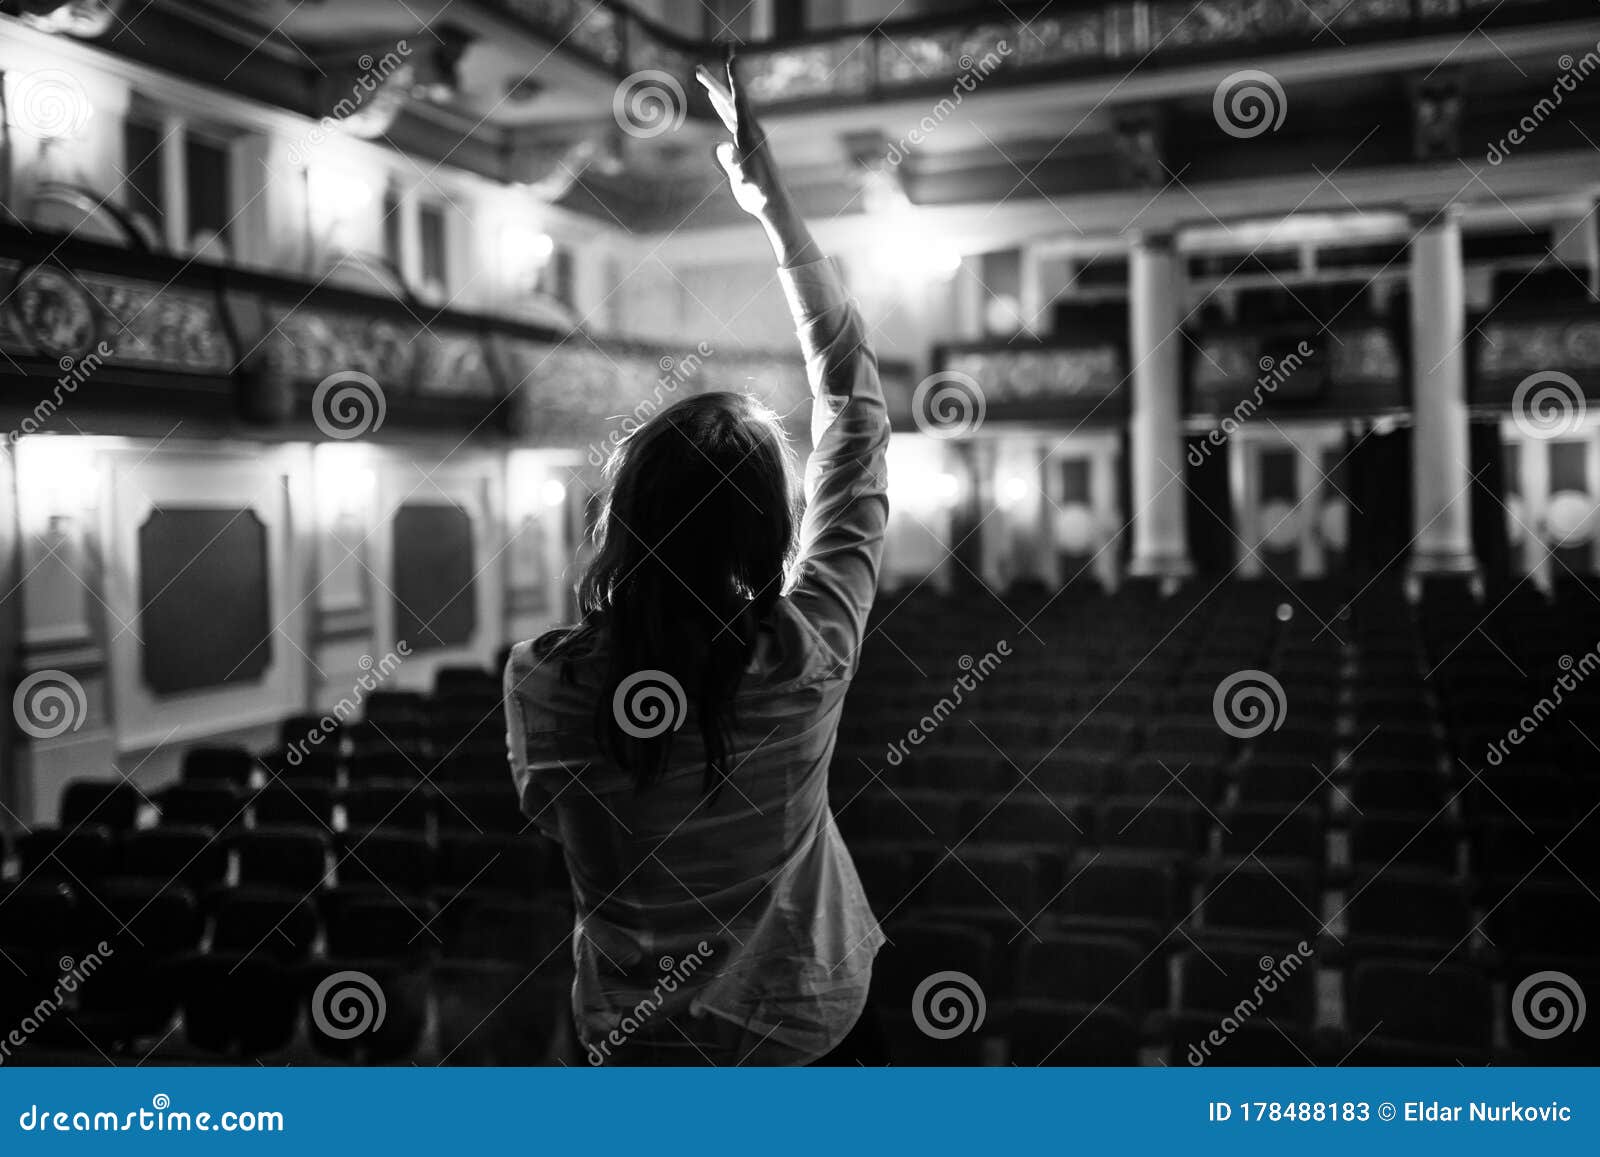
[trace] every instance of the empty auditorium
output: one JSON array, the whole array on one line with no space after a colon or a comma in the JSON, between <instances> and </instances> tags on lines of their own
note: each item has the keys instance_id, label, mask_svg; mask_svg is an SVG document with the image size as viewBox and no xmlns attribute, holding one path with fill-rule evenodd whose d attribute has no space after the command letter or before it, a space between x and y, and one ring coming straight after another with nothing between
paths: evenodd
<instances>
[{"instance_id":1,"label":"empty auditorium","mask_svg":"<svg viewBox=\"0 0 1600 1157\"><path fill-rule=\"evenodd\" d=\"M1562 1074L1599 1067L1600 799L1600 9L1577 0L0 0L0 655L11 718L0 732L0 1097L24 1134L68 1127L95 1071L162 1115L200 1069L240 1075L231 1109L272 1109L273 1080L402 1078L386 1099L449 1104L420 1079L493 1082L496 1069L536 1069L543 1100L620 1095L632 1070L814 1069L791 1086L892 1100L1133 1078L1184 1091L1186 1128L1217 1143L1281 1118L1351 1145L1484 1137L1571 1153L1584 1116ZM684 1083L680 1095L789 1119L794 1108ZM939 1085L941 1071L995 1069L991 1084Z\"/></svg>"}]
</instances>

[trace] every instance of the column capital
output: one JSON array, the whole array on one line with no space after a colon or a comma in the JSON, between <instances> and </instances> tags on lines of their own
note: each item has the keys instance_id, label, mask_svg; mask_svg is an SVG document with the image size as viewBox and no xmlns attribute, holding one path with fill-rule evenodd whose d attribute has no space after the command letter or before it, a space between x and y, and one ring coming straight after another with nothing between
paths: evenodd
<instances>
[{"instance_id":1,"label":"column capital","mask_svg":"<svg viewBox=\"0 0 1600 1157\"><path fill-rule=\"evenodd\" d=\"M1463 209L1458 203L1452 202L1440 207L1430 208L1421 208L1413 207L1406 210L1408 228L1414 233L1425 231L1459 227Z\"/></svg>"},{"instance_id":2,"label":"column capital","mask_svg":"<svg viewBox=\"0 0 1600 1157\"><path fill-rule=\"evenodd\" d=\"M1176 234L1172 231L1167 231L1153 231L1137 233L1134 237L1130 249L1155 252L1170 253L1176 249Z\"/></svg>"}]
</instances>

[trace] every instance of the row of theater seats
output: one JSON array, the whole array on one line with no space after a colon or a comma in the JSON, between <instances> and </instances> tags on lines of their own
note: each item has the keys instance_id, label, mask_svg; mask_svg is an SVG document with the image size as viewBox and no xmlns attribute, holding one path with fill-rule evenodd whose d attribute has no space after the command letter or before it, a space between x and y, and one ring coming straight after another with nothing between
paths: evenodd
<instances>
[{"instance_id":1,"label":"row of theater seats","mask_svg":"<svg viewBox=\"0 0 1600 1157\"><path fill-rule=\"evenodd\" d=\"M91 1062L95 1054L182 1059L395 1061L408 1058L461 1063L543 1063L567 1028L573 915L561 855L519 815L506 771L499 680L486 672L444 671L432 697L393 691L371 695L359 723L304 716L284 720L277 745L258 755L237 747L200 746L184 753L177 782L149 793L122 777L88 777L66 786L58 825L22 834L6 859L8 882L0 907L0 946L25 978L5 987L1 1017L12 1023L29 1014L55 988L68 961L95 964L65 1009L42 1019L19 1059ZM382 1024L351 1037L333 1016L345 972L359 972L384 1006Z\"/></svg>"},{"instance_id":2,"label":"row of theater seats","mask_svg":"<svg viewBox=\"0 0 1600 1157\"><path fill-rule=\"evenodd\" d=\"M1577 749L1564 719L1493 765L1472 745L1492 726L1503 734L1559 672L1552 649L1586 612L1513 599L1523 673L1477 702L1471 731L1451 712L1454 689L1437 678L1444 653L1477 626L1456 617L1454 639L1432 626L1456 592L1430 591L1413 607L1396 586L1238 584L1159 600L1146 591L994 604L982 591L955 601L925 595L879 607L846 712L832 774L834 809L891 943L880 954L875 993L900 1059L950 1064L997 1057L1021 1063L1176 1063L1252 990L1264 963L1307 949L1305 968L1203 1063L1305 1064L1349 1057L1377 1063L1598 1060L1594 1033L1531 1039L1506 1018L1509 994L1523 977L1555 967L1600 988L1600 768ZM909 1005L920 981L946 968L977 977L996 1010L985 1032L940 1040L919 1031ZM1220 727L1213 697L1220 683L1245 670L1267 671L1282 689L1271 725L1243 738ZM970 656L993 655L1000 637L1011 650L953 710L937 710ZM1598 719L1596 689L1566 699L1572 725Z\"/></svg>"},{"instance_id":3,"label":"row of theater seats","mask_svg":"<svg viewBox=\"0 0 1600 1157\"><path fill-rule=\"evenodd\" d=\"M1139 586L1104 594L881 598L846 709L831 777L832 805L890 941L878 958L873 993L897 1063L1183 1063L1226 1022L1225 1043L1204 1048L1203 1063L1596 1061L1593 1030L1533 1041L1508 1020L1509 994L1523 976L1556 968L1598 992L1596 761L1575 755L1556 717L1498 766L1473 757L1475 735L1518 719L1547 687L1559 619L1587 631L1582 607L1515 606L1483 627L1522 670L1489 675L1471 623L1448 592L1410 607L1395 589L1233 584L1160 598ZM273 750L258 754L210 748L188 752L178 782L146 797L119 779L69 788L60 828L18 839L0 912L0 947L51 984L57 955L81 955L96 936L115 935L118 982L83 986L71 1016L44 1025L35 1047L81 1062L93 1052L250 1059L539 1063L567 1025L572 915L560 859L517 815L506 776L497 678L464 674L429 696L378 695L309 757L287 758L318 720L288 719ZM324 1031L314 1014L318 985L352 967L376 979L389 1003L384 1028L349 1041ZM948 969L971 976L990 1004L981 1030L938 1040L918 1026L912 999L929 976ZM1214 694L1220 683L1245 670L1267 671L1283 690L1272 723L1241 739L1218 726ZM1280 971L1295 967L1256 1008L1242 1006L1265 970ZM1579 728L1596 715L1581 692L1563 706ZM965 674L961 703L939 706Z\"/></svg>"}]
</instances>

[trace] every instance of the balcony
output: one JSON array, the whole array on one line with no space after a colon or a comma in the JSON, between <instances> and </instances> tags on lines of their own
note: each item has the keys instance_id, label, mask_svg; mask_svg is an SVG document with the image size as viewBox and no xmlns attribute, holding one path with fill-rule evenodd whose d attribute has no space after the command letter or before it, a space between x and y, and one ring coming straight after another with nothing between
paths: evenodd
<instances>
[{"instance_id":1,"label":"balcony","mask_svg":"<svg viewBox=\"0 0 1600 1157\"><path fill-rule=\"evenodd\" d=\"M718 389L754 392L780 413L802 412L810 392L798 352L681 348L600 338L579 330L563 334L544 327L316 282L149 253L33 230L0 227L0 377L6 425L15 432L168 434L181 423L187 432L270 440L341 440L359 435L381 440L442 436L570 447L602 445L630 413L635 423L683 395ZM366 423L353 433L345 418ZM909 367L890 368L908 378Z\"/></svg>"},{"instance_id":2,"label":"balcony","mask_svg":"<svg viewBox=\"0 0 1600 1157\"><path fill-rule=\"evenodd\" d=\"M833 106L945 90L965 79L1021 84L1050 82L1141 67L1198 63L1240 55L1340 48L1356 44L1593 18L1593 7L1578 0L1202 0L1078 0L1074 3L988 5L960 13L816 33L799 39L748 45L740 55L753 100L767 107ZM649 67L686 77L695 61L716 56L716 45L690 42L613 2L598 6L576 0L485 0L488 6L539 30L563 49L621 77Z\"/></svg>"}]
</instances>

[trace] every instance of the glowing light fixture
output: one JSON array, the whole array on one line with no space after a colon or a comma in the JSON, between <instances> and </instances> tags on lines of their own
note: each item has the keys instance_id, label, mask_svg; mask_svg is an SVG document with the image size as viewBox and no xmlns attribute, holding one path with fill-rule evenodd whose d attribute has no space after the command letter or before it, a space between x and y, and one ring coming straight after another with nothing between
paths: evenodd
<instances>
[{"instance_id":1,"label":"glowing light fixture","mask_svg":"<svg viewBox=\"0 0 1600 1157\"><path fill-rule=\"evenodd\" d=\"M321 512L326 523L331 527L350 520L364 519L376 493L376 477L365 448L346 444L324 444L317 447L316 473Z\"/></svg>"},{"instance_id":2,"label":"glowing light fixture","mask_svg":"<svg viewBox=\"0 0 1600 1157\"><path fill-rule=\"evenodd\" d=\"M95 505L100 489L100 473L91 449L85 439L73 436L48 435L22 438L15 445L20 520L28 533L43 535L53 530L61 520L78 520Z\"/></svg>"},{"instance_id":3,"label":"glowing light fixture","mask_svg":"<svg viewBox=\"0 0 1600 1157\"><path fill-rule=\"evenodd\" d=\"M63 69L40 69L19 75L12 83L10 104L13 124L24 134L47 142L74 138L81 135L93 113L93 107L83 87L73 74Z\"/></svg>"}]
</instances>

